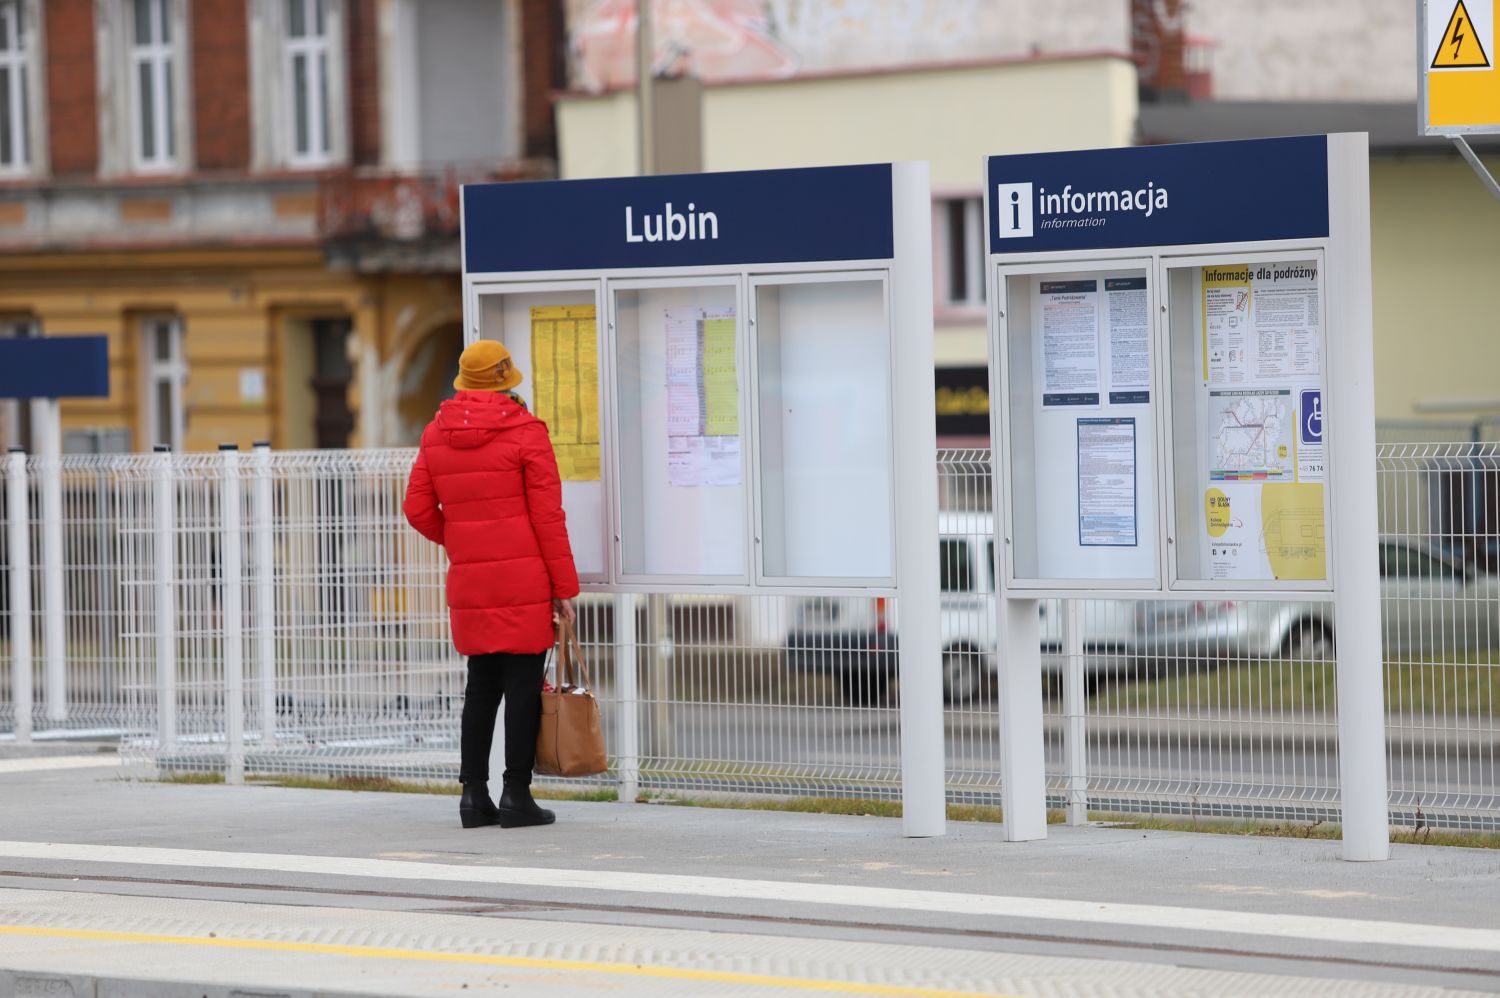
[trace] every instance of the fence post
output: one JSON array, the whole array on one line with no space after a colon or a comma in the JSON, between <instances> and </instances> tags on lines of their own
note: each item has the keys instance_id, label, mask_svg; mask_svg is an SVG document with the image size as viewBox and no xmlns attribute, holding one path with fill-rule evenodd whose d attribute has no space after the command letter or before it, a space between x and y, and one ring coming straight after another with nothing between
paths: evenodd
<instances>
[{"instance_id":1,"label":"fence post","mask_svg":"<svg viewBox=\"0 0 1500 998\"><path fill-rule=\"evenodd\" d=\"M1086 699L1086 672L1084 660L1080 607L1077 599L1063 599L1062 604L1062 649L1064 657L1063 699L1066 722L1066 753L1068 778L1066 816L1068 825L1087 824L1088 798L1087 794L1088 774Z\"/></svg>"},{"instance_id":2,"label":"fence post","mask_svg":"<svg viewBox=\"0 0 1500 998\"><path fill-rule=\"evenodd\" d=\"M7 493L9 566L10 624L12 671L12 693L14 704L14 733L18 746L31 744L33 700L32 677L32 643L31 572L29 542L28 489L25 453L19 448L12 448L8 457Z\"/></svg>"},{"instance_id":3,"label":"fence post","mask_svg":"<svg viewBox=\"0 0 1500 998\"><path fill-rule=\"evenodd\" d=\"M275 653L274 556L274 499L271 469L272 456L269 442L259 441L253 445L254 476L252 522L252 538L255 567L254 583L255 589L252 630L257 643L257 676L259 687L260 722L260 744L263 750L275 749L277 711Z\"/></svg>"},{"instance_id":4,"label":"fence post","mask_svg":"<svg viewBox=\"0 0 1500 998\"><path fill-rule=\"evenodd\" d=\"M633 594L617 593L614 598L614 662L618 725L616 761L620 801L635 802L639 792L639 716L635 598Z\"/></svg>"},{"instance_id":5,"label":"fence post","mask_svg":"<svg viewBox=\"0 0 1500 998\"><path fill-rule=\"evenodd\" d=\"M162 752L176 747L178 679L177 672L177 620L175 566L176 536L176 488L172 453L167 445L156 445L155 450L154 554L155 558L154 582L156 627L156 678L159 746Z\"/></svg>"},{"instance_id":6,"label":"fence post","mask_svg":"<svg viewBox=\"0 0 1500 998\"><path fill-rule=\"evenodd\" d=\"M41 554L43 581L43 631L45 715L49 722L65 722L68 716L66 668L63 528L61 486L61 439L59 402L55 399L32 399L33 420L38 441L41 497Z\"/></svg>"},{"instance_id":7,"label":"fence post","mask_svg":"<svg viewBox=\"0 0 1500 998\"><path fill-rule=\"evenodd\" d=\"M223 639L223 655L226 744L226 784L243 784L245 775L244 730L243 620L242 528L238 448L232 444L221 444L220 530L222 586L221 610Z\"/></svg>"}]
</instances>

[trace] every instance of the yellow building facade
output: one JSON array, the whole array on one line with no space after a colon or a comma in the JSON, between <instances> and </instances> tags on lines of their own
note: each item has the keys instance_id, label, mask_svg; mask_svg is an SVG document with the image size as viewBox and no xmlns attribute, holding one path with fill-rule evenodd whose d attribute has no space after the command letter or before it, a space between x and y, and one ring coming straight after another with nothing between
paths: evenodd
<instances>
[{"instance_id":1,"label":"yellow building facade","mask_svg":"<svg viewBox=\"0 0 1500 998\"><path fill-rule=\"evenodd\" d=\"M103 334L109 337L111 388L110 398L69 400L61 406L65 439L72 450L96 449L90 441L109 440L105 449L141 451L165 441L188 451L266 440L279 449L308 449L342 435L346 446L412 445L450 386L462 342L460 284L457 274L363 274L330 268L320 247L302 246L0 255L0 321L45 335ZM176 440L171 424L173 402L181 406Z\"/></svg>"}]
</instances>

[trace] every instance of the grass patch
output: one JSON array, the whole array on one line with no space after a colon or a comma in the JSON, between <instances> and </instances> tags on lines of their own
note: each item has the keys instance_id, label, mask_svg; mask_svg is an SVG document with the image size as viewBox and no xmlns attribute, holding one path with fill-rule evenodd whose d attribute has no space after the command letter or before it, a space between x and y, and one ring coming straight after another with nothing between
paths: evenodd
<instances>
[{"instance_id":1,"label":"grass patch","mask_svg":"<svg viewBox=\"0 0 1500 998\"><path fill-rule=\"evenodd\" d=\"M180 772L182 773L169 773L159 778L158 782L176 784L204 785L211 784L222 784L226 781L223 773Z\"/></svg>"},{"instance_id":2,"label":"grass patch","mask_svg":"<svg viewBox=\"0 0 1500 998\"><path fill-rule=\"evenodd\" d=\"M1199 819L1154 815L1138 816L1120 820L1118 816L1104 813L1091 813L1089 818L1112 828L1131 830L1149 830L1204 833L1238 836L1336 840L1341 839L1341 825L1329 822L1263 822L1234 819ZM1445 830L1424 826L1419 828L1397 827L1390 828L1390 839L1393 844L1405 844L1500 849L1500 832Z\"/></svg>"},{"instance_id":3,"label":"grass patch","mask_svg":"<svg viewBox=\"0 0 1500 998\"><path fill-rule=\"evenodd\" d=\"M1203 666L1193 663L1166 663L1156 678L1105 687L1094 699L1095 710L1124 713L1253 708L1268 711L1312 713L1332 712L1336 699L1336 673L1333 663L1270 660ZM1388 662L1384 670L1387 710L1396 714L1431 715L1500 716L1500 665L1483 662L1416 662Z\"/></svg>"},{"instance_id":4,"label":"grass patch","mask_svg":"<svg viewBox=\"0 0 1500 998\"><path fill-rule=\"evenodd\" d=\"M742 798L643 797L638 802L717 809L750 810L898 818L904 813L900 801L876 799L807 797L754 799ZM951 821L1000 823L1003 819L1003 811L999 806L950 804L946 806L946 818ZM1064 811L1048 810L1048 823L1062 823L1065 819Z\"/></svg>"}]
</instances>

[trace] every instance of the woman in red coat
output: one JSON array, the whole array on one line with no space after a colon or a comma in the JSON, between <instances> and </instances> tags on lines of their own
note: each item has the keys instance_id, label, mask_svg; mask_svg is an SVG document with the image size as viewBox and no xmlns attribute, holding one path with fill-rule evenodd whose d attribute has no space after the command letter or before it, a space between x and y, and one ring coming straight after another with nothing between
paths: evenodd
<instances>
[{"instance_id":1,"label":"woman in red coat","mask_svg":"<svg viewBox=\"0 0 1500 998\"><path fill-rule=\"evenodd\" d=\"M460 815L464 828L496 824L506 827L552 823L555 814L537 806L530 793L540 715L545 655L554 642L554 612L572 621L579 587L562 509L560 479L546 427L511 390L522 381L505 347L494 340L479 340L461 353L456 397L443 403L423 434L406 493L403 511L411 525L427 539L443 545L448 555L447 599L455 647L469 659L461 726ZM497 711L505 703L505 769L498 807L488 794L488 765Z\"/></svg>"}]
</instances>

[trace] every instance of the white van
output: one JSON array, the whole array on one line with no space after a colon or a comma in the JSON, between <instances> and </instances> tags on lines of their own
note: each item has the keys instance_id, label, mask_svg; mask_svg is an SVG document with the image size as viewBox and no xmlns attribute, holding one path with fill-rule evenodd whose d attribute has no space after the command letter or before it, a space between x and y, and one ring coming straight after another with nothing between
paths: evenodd
<instances>
[{"instance_id":1,"label":"white van","mask_svg":"<svg viewBox=\"0 0 1500 998\"><path fill-rule=\"evenodd\" d=\"M995 588L992 514L987 513L941 512L939 527L943 692L948 704L965 704L990 694L995 684ZM792 602L786 648L787 663L791 668L835 674L849 702L866 704L884 701L896 671L897 601L851 597L805 597ZM1128 601L1095 601L1083 615L1085 652L1111 652L1128 646L1134 637L1135 605ZM1057 654L1061 649L1061 623L1056 600L1042 600L1041 640L1046 669L1059 669Z\"/></svg>"}]
</instances>

